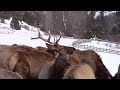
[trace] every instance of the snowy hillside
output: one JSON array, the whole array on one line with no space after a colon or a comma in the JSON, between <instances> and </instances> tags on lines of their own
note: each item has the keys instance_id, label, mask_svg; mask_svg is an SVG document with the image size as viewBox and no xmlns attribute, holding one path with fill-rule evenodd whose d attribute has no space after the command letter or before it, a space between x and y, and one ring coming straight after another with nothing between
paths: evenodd
<instances>
[{"instance_id":1,"label":"snowy hillside","mask_svg":"<svg viewBox=\"0 0 120 90\"><path fill-rule=\"evenodd\" d=\"M30 29L27 29L24 27L21 28L21 30L14 30L10 28L10 23L9 25L10 20L6 20L6 24L0 23L0 44L3 45L1 44L11 45L13 44L26 45L34 47L41 46L46 47L44 42L43 41L39 39L35 40L31 40L31 37L37 37L38 31L37 33L37 28L35 28L26 24L27 23L22 22L21 25L26 26ZM120 63L120 55L107 53L103 52L97 52L101 57L103 61L103 62L110 72L113 76L114 76L117 71L118 67L118 66ZM115 51L120 51L120 49L115 46L115 45L111 43L107 43L103 42L101 43L100 41L90 40L92 41L86 40L90 42L85 42L78 45L82 45L93 46L99 48L103 48L107 49L106 48L111 50L115 49ZM74 39L67 37L63 37L65 38L61 38L59 44L62 45L69 46L73 46L73 43L74 41L75 43L76 39ZM42 32L40 33L44 36L43 37L47 38L48 37L46 33ZM79 49L83 50L86 49L81 47L81 46L74 46L75 47ZM53 41L53 37L52 35L52 40L50 41ZM56 37L55 35L54 37Z\"/></svg>"},{"instance_id":2,"label":"snowy hillside","mask_svg":"<svg viewBox=\"0 0 120 90\"><path fill-rule=\"evenodd\" d=\"M110 15L114 13L116 13L116 11L104 11L104 16L106 16ZM94 18L95 19L100 15L101 11L96 11ZM89 11L88 15L90 13Z\"/></svg>"}]
</instances>

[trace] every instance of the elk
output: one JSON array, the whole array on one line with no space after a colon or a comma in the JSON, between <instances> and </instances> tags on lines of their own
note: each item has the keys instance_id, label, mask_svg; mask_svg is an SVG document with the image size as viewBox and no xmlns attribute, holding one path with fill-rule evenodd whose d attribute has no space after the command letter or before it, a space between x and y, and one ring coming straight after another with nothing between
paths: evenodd
<instances>
[{"instance_id":1,"label":"elk","mask_svg":"<svg viewBox=\"0 0 120 90\"><path fill-rule=\"evenodd\" d=\"M54 60L55 56L56 55L52 55L52 51L51 50L51 54L48 52L39 52L35 51L31 52L25 51L27 52L17 51L16 52L12 54L10 58L12 60L10 60L11 62L9 62L8 67L9 69L15 71L13 72L17 72L23 76L23 78L28 79L37 79L39 71L40 71L41 67L41 65L45 63L46 61L50 61ZM13 67L12 63L13 62L16 61L16 62Z\"/></svg>"},{"instance_id":2,"label":"elk","mask_svg":"<svg viewBox=\"0 0 120 90\"><path fill-rule=\"evenodd\" d=\"M83 63L69 67L64 75L63 79L96 79L95 76L94 72L90 65L86 63Z\"/></svg>"},{"instance_id":3,"label":"elk","mask_svg":"<svg viewBox=\"0 0 120 90\"><path fill-rule=\"evenodd\" d=\"M70 65L67 60L66 58L68 57L64 54L59 54L57 58L53 61L49 61L44 64L43 65L40 73L39 74L38 79L62 79L64 75L64 74L66 71L66 70Z\"/></svg>"},{"instance_id":4,"label":"elk","mask_svg":"<svg viewBox=\"0 0 120 90\"><path fill-rule=\"evenodd\" d=\"M23 79L23 77L19 74L17 72L13 72L7 69L1 68L0 69L0 79Z\"/></svg>"},{"instance_id":5,"label":"elk","mask_svg":"<svg viewBox=\"0 0 120 90\"><path fill-rule=\"evenodd\" d=\"M74 53L77 54L79 59L81 63L86 63L90 65L94 71L95 73L95 77L98 79L112 79L113 77L112 76L103 63L101 58L95 51L91 50L86 50L82 51L78 50L75 50Z\"/></svg>"}]
</instances>

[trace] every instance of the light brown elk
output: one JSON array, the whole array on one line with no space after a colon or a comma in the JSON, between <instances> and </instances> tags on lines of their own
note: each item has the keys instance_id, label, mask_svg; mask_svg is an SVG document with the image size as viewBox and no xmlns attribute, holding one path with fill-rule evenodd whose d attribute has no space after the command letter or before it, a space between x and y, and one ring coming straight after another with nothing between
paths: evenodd
<instances>
[{"instance_id":1,"label":"light brown elk","mask_svg":"<svg viewBox=\"0 0 120 90\"><path fill-rule=\"evenodd\" d=\"M12 54L16 51L27 51L27 50L31 51L34 49L31 47L20 45L13 46L15 45L12 46L8 45L0 45L0 67L4 67L3 68L5 67L6 69L7 62L11 59L8 59L10 56Z\"/></svg>"},{"instance_id":2,"label":"light brown elk","mask_svg":"<svg viewBox=\"0 0 120 90\"><path fill-rule=\"evenodd\" d=\"M89 64L85 63L83 63L69 67L64 75L63 79L96 79L95 76L95 74L93 70Z\"/></svg>"},{"instance_id":3,"label":"light brown elk","mask_svg":"<svg viewBox=\"0 0 120 90\"><path fill-rule=\"evenodd\" d=\"M38 57L45 58L47 60L53 60L53 59L55 55L53 55L52 51L46 49L41 47L41 51L39 46L39 50L37 49L35 49L31 47L23 45L11 45L13 46L5 45L0 45L0 67L8 69L12 71L17 70L15 69L14 69L17 64L18 66L18 63L24 64L22 65L21 64L22 70L25 72L25 70L23 70L24 69L27 67L22 67L23 66L27 66L26 65L28 66L30 61L28 61L28 62L23 59L27 59L30 58L26 55L32 54L31 55L30 57L34 57L34 55L37 56L36 58ZM19 59L23 58L22 59L24 60L17 60ZM23 57L21 55L22 53ZM49 59L46 58L50 57L49 58ZM33 58L31 58L33 59L35 58ZM29 54L26 54L27 53Z\"/></svg>"},{"instance_id":4,"label":"light brown elk","mask_svg":"<svg viewBox=\"0 0 120 90\"><path fill-rule=\"evenodd\" d=\"M0 69L0 79L23 79L21 75L16 72L13 72L7 69L1 68Z\"/></svg>"}]
</instances>

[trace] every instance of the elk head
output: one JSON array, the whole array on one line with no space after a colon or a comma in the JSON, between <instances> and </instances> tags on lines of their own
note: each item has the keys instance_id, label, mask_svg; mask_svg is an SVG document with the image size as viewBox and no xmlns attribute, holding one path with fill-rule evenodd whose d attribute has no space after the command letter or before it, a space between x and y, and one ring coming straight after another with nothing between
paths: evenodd
<instances>
[{"instance_id":1,"label":"elk head","mask_svg":"<svg viewBox=\"0 0 120 90\"><path fill-rule=\"evenodd\" d=\"M42 35L41 36L39 29L38 31L38 37L32 38L31 39L31 40L36 39L41 39L46 42L47 42L46 45L48 48L48 50L53 51L58 53L62 53L63 55L63 53L68 54L72 54L75 50L75 48L74 47L62 46L57 43L60 41L60 40L62 36L62 34L60 31L60 36L55 42L55 38L54 41L54 43L50 41L51 37L51 34L49 30L48 33L49 36L48 39L43 38Z\"/></svg>"}]
</instances>

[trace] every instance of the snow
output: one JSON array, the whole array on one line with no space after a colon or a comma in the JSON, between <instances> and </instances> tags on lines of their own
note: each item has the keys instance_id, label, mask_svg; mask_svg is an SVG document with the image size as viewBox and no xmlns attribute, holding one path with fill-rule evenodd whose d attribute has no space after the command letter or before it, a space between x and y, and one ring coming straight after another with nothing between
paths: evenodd
<instances>
[{"instance_id":1,"label":"snow","mask_svg":"<svg viewBox=\"0 0 120 90\"><path fill-rule=\"evenodd\" d=\"M110 15L114 13L116 13L116 11L104 11L104 16L106 16Z\"/></svg>"},{"instance_id":2,"label":"snow","mask_svg":"<svg viewBox=\"0 0 120 90\"><path fill-rule=\"evenodd\" d=\"M116 13L116 11L104 11L104 16L106 16L110 15L114 13ZM101 11L96 11L94 18L94 19L98 19L97 18L100 14ZM90 12L89 10L88 15Z\"/></svg>"},{"instance_id":3,"label":"snow","mask_svg":"<svg viewBox=\"0 0 120 90\"><path fill-rule=\"evenodd\" d=\"M95 14L94 19L95 19L99 16L101 11L97 11Z\"/></svg>"},{"instance_id":4,"label":"snow","mask_svg":"<svg viewBox=\"0 0 120 90\"><path fill-rule=\"evenodd\" d=\"M10 20L8 20L6 24L0 23L0 42L1 46L3 44L10 45L15 44L22 45L26 45L34 47L41 46L46 47L45 42L39 39L31 40L31 37L37 37L38 35L37 28L33 27L33 28L33 30L26 30L25 28L21 28L21 30L12 30L10 27ZM118 65L120 64L120 55L112 54L109 53L97 52L101 57L103 62L104 63L106 67L110 72L113 76L115 75L118 69ZM60 45L71 46L72 46L73 42L77 40L69 37L62 37L59 42ZM81 45L89 45L97 47L106 48L114 49L112 48L114 47L109 47L105 46L105 44L104 43L98 44L98 41L92 40L94 41L89 42L81 43ZM42 34L44 38L48 38L48 35L45 33L41 31L41 35ZM51 41L53 42L54 41L54 37L59 37L57 36L52 36L52 37ZM31 27L33 26L30 26L24 23L21 24L26 25L29 27ZM84 50L85 49L79 48L80 50ZM118 48L117 50L119 50Z\"/></svg>"},{"instance_id":5,"label":"snow","mask_svg":"<svg viewBox=\"0 0 120 90\"><path fill-rule=\"evenodd\" d=\"M120 55L110 54L108 53L96 52L101 56L103 63L110 72L112 75L113 76L117 73L118 67L120 63Z\"/></svg>"}]
</instances>

